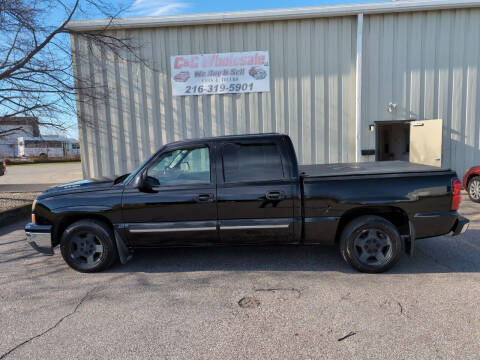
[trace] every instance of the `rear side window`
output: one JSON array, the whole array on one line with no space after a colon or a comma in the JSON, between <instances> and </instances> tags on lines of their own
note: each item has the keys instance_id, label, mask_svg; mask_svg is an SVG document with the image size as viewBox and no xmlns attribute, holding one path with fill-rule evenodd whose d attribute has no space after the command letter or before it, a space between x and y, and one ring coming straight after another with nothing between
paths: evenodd
<instances>
[{"instance_id":1,"label":"rear side window","mask_svg":"<svg viewBox=\"0 0 480 360\"><path fill-rule=\"evenodd\" d=\"M277 144L226 144L223 148L223 169L224 181L228 183L252 181L273 180L280 180L284 178L284 173L280 153Z\"/></svg>"}]
</instances>

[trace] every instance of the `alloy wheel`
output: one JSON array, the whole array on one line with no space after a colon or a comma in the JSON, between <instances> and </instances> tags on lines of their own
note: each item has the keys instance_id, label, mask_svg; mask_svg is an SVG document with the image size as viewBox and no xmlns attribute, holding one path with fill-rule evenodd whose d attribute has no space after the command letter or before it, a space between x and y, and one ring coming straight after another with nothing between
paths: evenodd
<instances>
[{"instance_id":1,"label":"alloy wheel","mask_svg":"<svg viewBox=\"0 0 480 360\"><path fill-rule=\"evenodd\" d=\"M373 266L383 266L389 262L393 253L393 247L392 242L387 233L382 230L375 228L369 228L361 231L354 240L354 249L356 258L364 265Z\"/></svg>"},{"instance_id":2,"label":"alloy wheel","mask_svg":"<svg viewBox=\"0 0 480 360\"><path fill-rule=\"evenodd\" d=\"M104 248L101 242L95 234L90 232L81 232L73 236L71 240L70 253L71 259L80 264L94 265L100 261L104 252Z\"/></svg>"},{"instance_id":3,"label":"alloy wheel","mask_svg":"<svg viewBox=\"0 0 480 360\"><path fill-rule=\"evenodd\" d=\"M472 198L476 200L479 200L480 198L480 181L478 180L473 180L470 182L469 189L469 193Z\"/></svg>"}]
</instances>

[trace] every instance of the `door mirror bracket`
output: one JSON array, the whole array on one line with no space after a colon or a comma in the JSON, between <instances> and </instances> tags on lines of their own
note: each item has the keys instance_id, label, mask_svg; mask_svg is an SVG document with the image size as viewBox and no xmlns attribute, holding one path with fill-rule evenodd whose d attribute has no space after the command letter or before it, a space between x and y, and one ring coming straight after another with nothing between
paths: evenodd
<instances>
[{"instance_id":1,"label":"door mirror bracket","mask_svg":"<svg viewBox=\"0 0 480 360\"><path fill-rule=\"evenodd\" d=\"M146 172L143 172L137 179L135 183L135 187L140 190L140 191L149 193L158 192L158 187L160 186L160 182L155 177L149 176L148 176Z\"/></svg>"}]
</instances>

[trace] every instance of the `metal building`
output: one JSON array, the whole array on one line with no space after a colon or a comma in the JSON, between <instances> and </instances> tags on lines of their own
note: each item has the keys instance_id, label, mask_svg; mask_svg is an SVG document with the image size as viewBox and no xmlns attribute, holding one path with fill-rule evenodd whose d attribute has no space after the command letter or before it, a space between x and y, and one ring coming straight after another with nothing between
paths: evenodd
<instances>
[{"instance_id":1,"label":"metal building","mask_svg":"<svg viewBox=\"0 0 480 360\"><path fill-rule=\"evenodd\" d=\"M88 78L97 88L107 88L112 96L88 103L77 97L79 116L93 121L79 123L84 175L91 176L118 174L130 171L165 143L180 139L216 135L280 131L291 135L302 164L402 159L454 168L460 175L467 167L480 163L480 1L450 0L421 0L244 12L120 19L111 24L112 34L133 39L139 46L139 56L147 62L132 61L105 52L72 32L71 43L74 50L74 70L78 76ZM172 96L170 56L237 52L268 51L270 64L270 92L185 96ZM73 21L68 27L73 30L92 31L106 28L107 20Z\"/></svg>"}]
</instances>

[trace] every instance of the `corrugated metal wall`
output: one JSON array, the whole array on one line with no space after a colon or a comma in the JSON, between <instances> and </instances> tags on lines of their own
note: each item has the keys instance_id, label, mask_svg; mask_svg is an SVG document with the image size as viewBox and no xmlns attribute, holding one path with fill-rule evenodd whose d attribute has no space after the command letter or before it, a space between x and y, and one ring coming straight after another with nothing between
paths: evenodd
<instances>
[{"instance_id":1,"label":"corrugated metal wall","mask_svg":"<svg viewBox=\"0 0 480 360\"><path fill-rule=\"evenodd\" d=\"M362 149L375 149L375 133L368 132L368 125L381 120L427 119L442 118L444 123L443 136L443 166L454 168L461 176L467 167L480 163L479 125L480 121L480 81L478 72L480 63L480 9L437 11L366 16L364 22L364 47L362 91L363 95L362 112ZM399 104L397 110L391 113L386 111L386 106L390 102Z\"/></svg>"},{"instance_id":2,"label":"corrugated metal wall","mask_svg":"<svg viewBox=\"0 0 480 360\"><path fill-rule=\"evenodd\" d=\"M93 103L77 97L80 116L80 132L85 177L129 172L165 143L180 139L204 136L277 131L287 133L293 138L301 164L355 161L355 86L356 16L253 23L140 29L117 32L116 36L133 38L140 44L139 53L157 72L137 61L130 61L94 48L83 39L72 36L72 48L76 50L74 60L77 74L88 79L97 90L107 88L111 96L103 97L101 93ZM362 149L375 149L375 132L369 132L368 126L377 121L443 118L444 122L443 141L443 166L450 167L462 174L467 167L480 163L480 84L478 71L480 63L480 9L451 10L374 15L366 15L364 20L362 92ZM265 93L171 97L170 55L242 51L269 50L271 66L271 92ZM385 110L389 101L399 105L392 114ZM362 160L375 160L363 156Z\"/></svg>"},{"instance_id":3,"label":"corrugated metal wall","mask_svg":"<svg viewBox=\"0 0 480 360\"><path fill-rule=\"evenodd\" d=\"M88 177L124 173L133 169L163 144L180 139L215 135L270 132L288 133L294 142L301 164L355 161L355 71L356 17L339 18L164 28L134 30L115 34L133 38L140 44L139 55L159 71L153 71L142 63L126 60L95 48L85 40L75 36L71 38L76 74L89 80L97 90L107 88L110 95L105 98L99 93L98 100L91 102L81 96L77 97L78 109L81 120L80 129L84 175ZM212 95L181 97L172 97L170 79L170 55L244 51L269 50L271 70L271 92L265 93Z\"/></svg>"}]
</instances>

